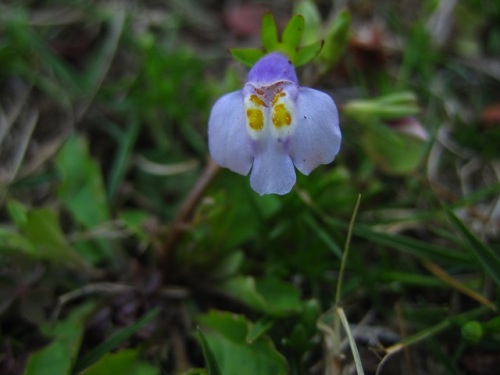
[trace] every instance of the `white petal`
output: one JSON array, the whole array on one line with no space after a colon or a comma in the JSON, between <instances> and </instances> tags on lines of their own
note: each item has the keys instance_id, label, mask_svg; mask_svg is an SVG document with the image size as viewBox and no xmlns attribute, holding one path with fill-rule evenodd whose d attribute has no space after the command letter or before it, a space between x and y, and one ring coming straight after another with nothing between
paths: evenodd
<instances>
[{"instance_id":1,"label":"white petal","mask_svg":"<svg viewBox=\"0 0 500 375\"><path fill-rule=\"evenodd\" d=\"M310 88L300 88L296 104L296 112L295 114L297 123L294 134L290 138L290 155L297 169L304 174L307 175L318 166L321 164L327 164L333 161L340 149L341 139L337 109L331 97L324 93Z\"/></svg>"},{"instance_id":2,"label":"white petal","mask_svg":"<svg viewBox=\"0 0 500 375\"><path fill-rule=\"evenodd\" d=\"M246 129L246 120L242 94L241 90L224 95L213 106L210 116L208 126L209 150L214 161L221 166L243 175L247 175L251 168L253 159L252 142Z\"/></svg>"},{"instance_id":3,"label":"white petal","mask_svg":"<svg viewBox=\"0 0 500 375\"><path fill-rule=\"evenodd\" d=\"M280 143L273 139L269 138L267 140L259 143L259 148L256 153L250 178L250 183L252 188L261 195L266 194L276 194L283 195L289 193L296 181L295 169L289 155L285 151Z\"/></svg>"}]
</instances>

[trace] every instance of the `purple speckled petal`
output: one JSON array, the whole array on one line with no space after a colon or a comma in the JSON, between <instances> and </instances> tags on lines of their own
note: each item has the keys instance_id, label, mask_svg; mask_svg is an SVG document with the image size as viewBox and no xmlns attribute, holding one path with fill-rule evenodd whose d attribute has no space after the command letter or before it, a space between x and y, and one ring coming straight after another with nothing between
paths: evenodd
<instances>
[{"instance_id":1,"label":"purple speckled petal","mask_svg":"<svg viewBox=\"0 0 500 375\"><path fill-rule=\"evenodd\" d=\"M293 135L290 139L290 155L297 169L304 174L307 175L319 165L331 163L340 150L341 136L337 109L331 97L324 93L310 88L300 88L296 104L296 108L297 126Z\"/></svg>"},{"instance_id":2,"label":"purple speckled petal","mask_svg":"<svg viewBox=\"0 0 500 375\"><path fill-rule=\"evenodd\" d=\"M274 194L283 195L289 193L296 181L296 176L292 161L281 145L274 140L269 138L259 145L259 149L256 153L250 179L251 188L261 195L266 194Z\"/></svg>"},{"instance_id":3,"label":"purple speckled petal","mask_svg":"<svg viewBox=\"0 0 500 375\"><path fill-rule=\"evenodd\" d=\"M285 55L275 52L264 56L253 66L248 75L248 82L259 85L269 85L279 81L290 81L298 85L298 81L294 66Z\"/></svg>"},{"instance_id":4,"label":"purple speckled petal","mask_svg":"<svg viewBox=\"0 0 500 375\"><path fill-rule=\"evenodd\" d=\"M246 120L242 95L242 90L223 95L213 106L210 116L208 126L209 150L214 161L221 166L243 175L247 175L250 170L253 161L252 142L246 129Z\"/></svg>"}]
</instances>

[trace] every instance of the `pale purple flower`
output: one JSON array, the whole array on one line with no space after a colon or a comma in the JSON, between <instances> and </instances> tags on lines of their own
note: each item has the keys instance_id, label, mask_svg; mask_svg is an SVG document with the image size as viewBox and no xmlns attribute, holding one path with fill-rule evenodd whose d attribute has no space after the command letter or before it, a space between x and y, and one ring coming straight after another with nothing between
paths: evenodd
<instances>
[{"instance_id":1,"label":"pale purple flower","mask_svg":"<svg viewBox=\"0 0 500 375\"><path fill-rule=\"evenodd\" d=\"M300 87L293 64L281 53L271 53L261 58L249 72L247 82L242 90L226 94L215 103L210 114L208 132L210 153L216 163L242 175L247 175L251 169L250 182L251 186L258 194L286 194L291 190L296 181L295 167L306 176L319 165L331 163L340 150L341 137L337 109L331 97L324 93L310 88Z\"/></svg>"}]
</instances>

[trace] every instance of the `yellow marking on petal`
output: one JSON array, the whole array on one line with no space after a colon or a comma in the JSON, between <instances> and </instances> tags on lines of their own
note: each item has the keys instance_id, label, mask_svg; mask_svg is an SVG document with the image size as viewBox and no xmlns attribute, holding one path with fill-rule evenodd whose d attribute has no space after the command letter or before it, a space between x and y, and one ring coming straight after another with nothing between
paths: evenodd
<instances>
[{"instance_id":1,"label":"yellow marking on petal","mask_svg":"<svg viewBox=\"0 0 500 375\"><path fill-rule=\"evenodd\" d=\"M278 102L280 98L286 96L286 95L281 89L277 91L277 92L274 96L272 100L272 105L275 106L277 102Z\"/></svg>"},{"instance_id":2,"label":"yellow marking on petal","mask_svg":"<svg viewBox=\"0 0 500 375\"><path fill-rule=\"evenodd\" d=\"M257 106L260 106L267 107L264 101L257 96L253 94L250 97L250 102L251 102Z\"/></svg>"},{"instance_id":3,"label":"yellow marking on petal","mask_svg":"<svg viewBox=\"0 0 500 375\"><path fill-rule=\"evenodd\" d=\"M259 131L263 129L264 125L264 117L263 112L259 109L247 109L246 113L248 121L248 125L254 130Z\"/></svg>"},{"instance_id":4,"label":"yellow marking on petal","mask_svg":"<svg viewBox=\"0 0 500 375\"><path fill-rule=\"evenodd\" d=\"M273 109L272 121L275 127L278 128L285 126L289 126L291 124L292 118L290 112L289 112L284 104L280 103L281 104L274 105Z\"/></svg>"}]
</instances>

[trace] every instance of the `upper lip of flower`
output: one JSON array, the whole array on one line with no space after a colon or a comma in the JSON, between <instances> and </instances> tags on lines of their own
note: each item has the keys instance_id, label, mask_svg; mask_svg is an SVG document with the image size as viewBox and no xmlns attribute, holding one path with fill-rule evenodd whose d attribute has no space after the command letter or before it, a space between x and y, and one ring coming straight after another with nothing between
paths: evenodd
<instances>
[{"instance_id":1,"label":"upper lip of flower","mask_svg":"<svg viewBox=\"0 0 500 375\"><path fill-rule=\"evenodd\" d=\"M304 174L308 174L319 165L331 163L339 151L341 138L337 110L333 101L328 95L314 89L299 87L294 68L285 56L278 53L273 53L263 57L249 72L249 78L243 89L223 96L214 104L209 121L209 146L212 157L220 165L246 176L252 167L250 180L252 188L260 194L286 194L291 190L296 180L294 165Z\"/></svg>"}]
</instances>

